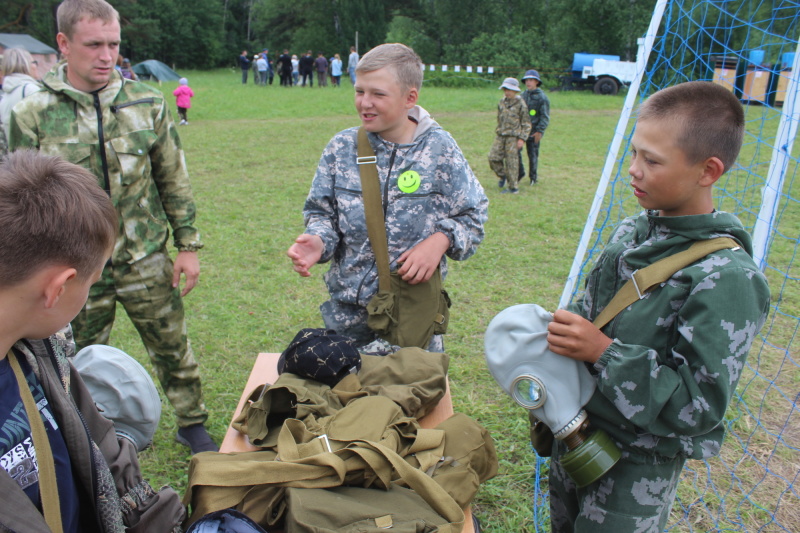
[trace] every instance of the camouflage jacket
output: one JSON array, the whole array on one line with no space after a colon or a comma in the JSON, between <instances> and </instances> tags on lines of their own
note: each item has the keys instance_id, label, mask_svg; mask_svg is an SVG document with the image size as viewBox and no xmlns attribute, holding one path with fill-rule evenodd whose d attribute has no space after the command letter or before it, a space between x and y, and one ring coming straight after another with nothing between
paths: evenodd
<instances>
[{"instance_id":1,"label":"camouflage jacket","mask_svg":"<svg viewBox=\"0 0 800 533\"><path fill-rule=\"evenodd\" d=\"M526 140L529 135L531 126L528 117L528 110L525 103L518 95L512 99L502 98L498 105L497 125L496 132L497 136L508 136Z\"/></svg>"},{"instance_id":2,"label":"camouflage jacket","mask_svg":"<svg viewBox=\"0 0 800 533\"><path fill-rule=\"evenodd\" d=\"M58 155L89 170L98 177L98 182L110 195L119 215L119 234L112 257L113 263L133 263L162 248L169 238L169 226L173 229L175 246L182 251L194 251L202 247L199 233L194 226L195 206L179 137L162 94L145 84L125 79L115 70L108 85L100 91L91 94L77 90L66 82L65 63L59 63L43 80L44 90L25 98L12 112L9 139L10 149L33 148L49 155Z\"/></svg>"},{"instance_id":3,"label":"camouflage jacket","mask_svg":"<svg viewBox=\"0 0 800 533\"><path fill-rule=\"evenodd\" d=\"M530 118L531 125L530 136L537 132L544 133L549 124L550 116L550 103L548 98L541 88L533 90L526 90L522 92L521 97L528 107L528 114Z\"/></svg>"},{"instance_id":4,"label":"camouflage jacket","mask_svg":"<svg viewBox=\"0 0 800 533\"><path fill-rule=\"evenodd\" d=\"M113 423L100 414L86 386L68 358L74 355L71 329L67 328L46 339L40 340L21 340L15 344L14 350L24 356L42 387L48 405L68 448L76 485L80 489L82 513L81 523L86 529L100 533L179 533L185 512L177 493L167 486L156 491L142 478L135 446L127 439L117 437ZM0 478L0 489L3 495L3 504L0 508L0 530L33 533L51 532L41 513L14 479L3 474Z\"/></svg>"},{"instance_id":5,"label":"camouflage jacket","mask_svg":"<svg viewBox=\"0 0 800 533\"><path fill-rule=\"evenodd\" d=\"M673 275L670 279L618 314L602 331L614 341L590 369L595 375L598 388L586 407L591 423L607 432L625 453L667 457L707 458L719 452L724 433L723 418L743 369L748 350L766 319L769 303L769 291L765 277L753 262L750 236L735 216L726 212L678 217L662 217L650 212L624 220L614 233L588 278L584 296L569 309L592 321L635 271L665 257L684 250L695 241L721 236L734 238L742 248L720 250Z\"/></svg>"},{"instance_id":6,"label":"camouflage jacket","mask_svg":"<svg viewBox=\"0 0 800 533\"><path fill-rule=\"evenodd\" d=\"M398 269L396 262L400 255L434 233L441 232L449 238L450 245L445 255L455 260L463 260L473 255L484 236L483 224L487 219L488 199L455 140L432 119L425 110L417 106L410 113L418 123L415 139L407 144L393 144L372 133L367 134L376 155L386 223L390 270ZM365 306L377 291L378 281L374 253L368 240L359 169L357 163L357 127L336 134L324 150L304 208L306 233L320 236L325 244L321 262L332 261L325 278L331 298L344 303ZM446 256L441 261L442 274L446 275Z\"/></svg>"}]
</instances>

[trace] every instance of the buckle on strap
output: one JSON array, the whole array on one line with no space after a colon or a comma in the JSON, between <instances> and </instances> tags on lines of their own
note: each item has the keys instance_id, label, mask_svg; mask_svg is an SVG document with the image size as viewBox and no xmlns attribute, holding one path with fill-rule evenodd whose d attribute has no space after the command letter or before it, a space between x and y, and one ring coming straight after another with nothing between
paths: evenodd
<instances>
[{"instance_id":1,"label":"buckle on strap","mask_svg":"<svg viewBox=\"0 0 800 533\"><path fill-rule=\"evenodd\" d=\"M637 281L637 277L636 276L639 271L638 269L632 273L631 278L634 287L637 293L639 301L640 300L644 298L644 293L641 291Z\"/></svg>"},{"instance_id":2,"label":"buckle on strap","mask_svg":"<svg viewBox=\"0 0 800 533\"><path fill-rule=\"evenodd\" d=\"M369 156L357 157L356 161L358 165L367 164L376 164L377 162L377 157L373 155L374 156Z\"/></svg>"}]
</instances>

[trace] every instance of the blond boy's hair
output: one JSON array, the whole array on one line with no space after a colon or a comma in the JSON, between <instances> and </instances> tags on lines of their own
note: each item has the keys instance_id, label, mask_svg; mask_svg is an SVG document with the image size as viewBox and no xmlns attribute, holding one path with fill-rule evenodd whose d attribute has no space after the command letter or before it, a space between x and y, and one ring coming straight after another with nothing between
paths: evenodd
<instances>
[{"instance_id":1,"label":"blond boy's hair","mask_svg":"<svg viewBox=\"0 0 800 533\"><path fill-rule=\"evenodd\" d=\"M81 19L86 18L89 20L97 19L105 23L115 22L119 22L119 15L115 8L104 0L64 0L59 6L57 10L57 21L58 31L64 34L68 39L72 39L75 27Z\"/></svg>"},{"instance_id":2,"label":"blond boy's hair","mask_svg":"<svg viewBox=\"0 0 800 533\"><path fill-rule=\"evenodd\" d=\"M423 64L419 56L408 46L398 43L386 43L372 49L363 56L356 65L356 73L371 72L389 66L395 74L398 83L404 91L412 88L421 89L423 78Z\"/></svg>"},{"instance_id":3,"label":"blond boy's hair","mask_svg":"<svg viewBox=\"0 0 800 533\"><path fill-rule=\"evenodd\" d=\"M9 154L0 165L0 268L0 287L11 287L27 280L42 268L49 266L62 266L75 268L80 279L87 279L95 272L102 260L111 253L117 234L117 215L109 196L99 187L95 176L88 171L57 156L47 156L31 150L19 150Z\"/></svg>"},{"instance_id":4,"label":"blond boy's hair","mask_svg":"<svg viewBox=\"0 0 800 533\"><path fill-rule=\"evenodd\" d=\"M734 94L725 87L711 82L701 81L691 81L663 89L650 96L640 107L638 114L638 121L656 120L673 120L680 124L682 132L676 142L692 165L713 157L718 157L724 165L724 171L728 171L734 164L742 145L745 127L743 107Z\"/></svg>"}]
</instances>

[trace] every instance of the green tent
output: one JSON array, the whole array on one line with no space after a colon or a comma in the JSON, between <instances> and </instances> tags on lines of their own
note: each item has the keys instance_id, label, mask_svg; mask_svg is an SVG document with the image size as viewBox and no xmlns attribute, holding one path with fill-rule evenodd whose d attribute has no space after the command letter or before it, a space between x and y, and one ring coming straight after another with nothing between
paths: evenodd
<instances>
[{"instance_id":1,"label":"green tent","mask_svg":"<svg viewBox=\"0 0 800 533\"><path fill-rule=\"evenodd\" d=\"M179 80L180 76L165 64L157 60L147 60L133 66L133 70L140 79L145 80L154 79L160 82L165 81Z\"/></svg>"}]
</instances>

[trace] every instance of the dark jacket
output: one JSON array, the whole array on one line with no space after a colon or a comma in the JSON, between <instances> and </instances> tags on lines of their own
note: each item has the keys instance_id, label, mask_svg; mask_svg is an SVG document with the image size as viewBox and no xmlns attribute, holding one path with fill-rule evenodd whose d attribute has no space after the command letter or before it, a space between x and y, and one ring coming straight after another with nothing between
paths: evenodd
<instances>
[{"instance_id":1,"label":"dark jacket","mask_svg":"<svg viewBox=\"0 0 800 533\"><path fill-rule=\"evenodd\" d=\"M303 55L299 60L299 74L307 74L312 73L314 64L314 59L308 55Z\"/></svg>"},{"instance_id":2,"label":"dark jacket","mask_svg":"<svg viewBox=\"0 0 800 533\"><path fill-rule=\"evenodd\" d=\"M239 56L239 60L240 68L243 70L249 70L249 69L251 62L249 58L245 55L241 55Z\"/></svg>"},{"instance_id":3,"label":"dark jacket","mask_svg":"<svg viewBox=\"0 0 800 533\"><path fill-rule=\"evenodd\" d=\"M100 414L79 374L67 358L75 353L70 333L65 330L44 340L23 340L15 343L15 349L23 353L40 382L68 448L76 483L81 493L79 497L83 517L94 517L95 525L90 531L104 533L158 533L179 532L185 511L176 492L167 486L156 492L142 479L135 446L129 440L117 438L113 423ZM51 533L43 516L16 482L4 470L0 469L0 492L4 501L0 507L0 530L23 533Z\"/></svg>"}]
</instances>

